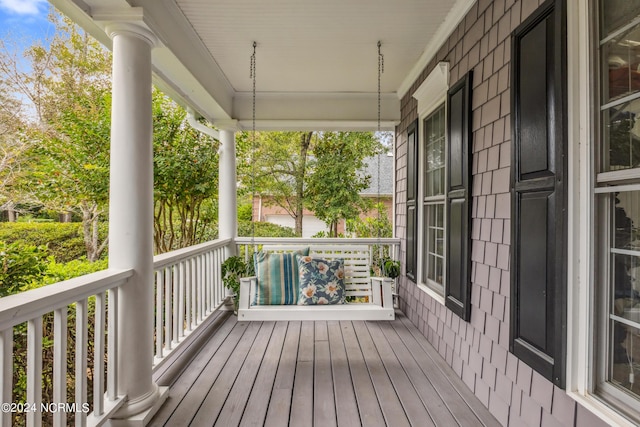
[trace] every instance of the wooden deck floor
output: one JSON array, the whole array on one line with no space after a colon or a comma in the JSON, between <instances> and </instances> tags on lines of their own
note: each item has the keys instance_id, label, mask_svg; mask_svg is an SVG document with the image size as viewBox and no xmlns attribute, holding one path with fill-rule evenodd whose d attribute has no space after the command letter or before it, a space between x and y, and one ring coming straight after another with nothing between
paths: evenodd
<instances>
[{"instance_id":1,"label":"wooden deck floor","mask_svg":"<svg viewBox=\"0 0 640 427\"><path fill-rule=\"evenodd\" d=\"M199 339L205 343L183 351L182 355L156 372L156 381L162 385L171 385L169 397L149 425L156 426L335 426L499 426L497 421L462 382L416 328L401 313L391 322L241 322L223 312L211 321ZM187 357L190 363L180 365Z\"/></svg>"}]
</instances>

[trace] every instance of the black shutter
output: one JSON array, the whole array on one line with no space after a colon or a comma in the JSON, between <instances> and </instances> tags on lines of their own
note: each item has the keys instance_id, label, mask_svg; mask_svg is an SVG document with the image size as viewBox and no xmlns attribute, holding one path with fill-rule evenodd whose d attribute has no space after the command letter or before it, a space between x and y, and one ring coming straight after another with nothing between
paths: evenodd
<instances>
[{"instance_id":1,"label":"black shutter","mask_svg":"<svg viewBox=\"0 0 640 427\"><path fill-rule=\"evenodd\" d=\"M447 136L448 150L446 223L447 229L445 305L464 320L468 321L470 317L471 273L470 247L471 243L470 227L471 215L471 166L472 134L471 87L473 79L471 70L463 78L450 88L447 97Z\"/></svg>"},{"instance_id":2,"label":"black shutter","mask_svg":"<svg viewBox=\"0 0 640 427\"><path fill-rule=\"evenodd\" d=\"M512 190L511 336L510 349L520 359L560 387L564 387L566 320L566 197L564 181L566 151L564 86L566 78L564 18L564 1L549 0L514 31L512 42Z\"/></svg>"},{"instance_id":3,"label":"black shutter","mask_svg":"<svg viewBox=\"0 0 640 427\"><path fill-rule=\"evenodd\" d=\"M406 274L411 280L416 281L417 253L417 206L416 202L417 196L418 174L417 176L418 166L418 158L417 153L418 143L418 123L417 120L408 127L407 156L407 237L406 242L407 246L406 251Z\"/></svg>"}]
</instances>

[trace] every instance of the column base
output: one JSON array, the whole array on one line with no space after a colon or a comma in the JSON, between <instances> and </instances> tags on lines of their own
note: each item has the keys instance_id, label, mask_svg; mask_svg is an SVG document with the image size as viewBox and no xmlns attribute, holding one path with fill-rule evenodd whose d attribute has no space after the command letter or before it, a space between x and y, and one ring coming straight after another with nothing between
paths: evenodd
<instances>
[{"instance_id":1,"label":"column base","mask_svg":"<svg viewBox=\"0 0 640 427\"><path fill-rule=\"evenodd\" d=\"M125 418L110 419L107 423L103 424L108 427L143 427L147 425L169 396L169 387L162 386L156 388L155 392L147 399L144 401L148 401L149 398L153 398L154 400L151 406L141 412L129 416ZM135 406L138 406L141 402L136 402L132 407L128 408L129 412L133 412Z\"/></svg>"}]
</instances>

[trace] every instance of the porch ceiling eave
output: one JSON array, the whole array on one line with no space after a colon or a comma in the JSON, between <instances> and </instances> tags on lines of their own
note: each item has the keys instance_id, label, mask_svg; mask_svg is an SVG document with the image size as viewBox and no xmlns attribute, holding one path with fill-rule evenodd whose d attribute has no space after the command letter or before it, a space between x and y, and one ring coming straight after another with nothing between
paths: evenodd
<instances>
[{"instance_id":1,"label":"porch ceiling eave","mask_svg":"<svg viewBox=\"0 0 640 427\"><path fill-rule=\"evenodd\" d=\"M172 28L174 32L184 29L183 25L177 22L166 22L167 17L178 19L180 15L167 13L162 15L162 22L158 22L156 17L151 16L139 8L131 7L124 0L110 0L103 3L92 0L49 0L54 6L108 48L112 47L112 41L105 32L104 28L107 23L120 19L131 21L138 21L151 30L158 36L161 42L152 52L152 62L154 77L154 84L182 106L190 108L198 112L209 121L232 119L233 97L234 91L209 53L195 34L183 34L179 37L172 37L170 42L158 28ZM202 55L193 55L194 50L199 51ZM194 64L193 58L199 58Z\"/></svg>"},{"instance_id":2,"label":"porch ceiling eave","mask_svg":"<svg viewBox=\"0 0 640 427\"><path fill-rule=\"evenodd\" d=\"M377 129L378 111L378 101L376 93L256 93L256 130L358 130L369 131ZM380 105L380 124L381 130L393 130L400 119L400 101L395 93L381 94ZM252 126L253 100L252 93L236 93L234 99L233 116L238 120L241 128L249 130Z\"/></svg>"}]
</instances>

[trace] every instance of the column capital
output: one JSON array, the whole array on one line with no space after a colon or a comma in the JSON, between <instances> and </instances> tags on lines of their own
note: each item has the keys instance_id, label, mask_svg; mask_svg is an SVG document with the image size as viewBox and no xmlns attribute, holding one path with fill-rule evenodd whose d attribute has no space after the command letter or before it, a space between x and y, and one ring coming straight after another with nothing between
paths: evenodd
<instances>
[{"instance_id":1,"label":"column capital","mask_svg":"<svg viewBox=\"0 0 640 427\"><path fill-rule=\"evenodd\" d=\"M241 130L238 120L233 119L230 119L226 120L215 120L213 124L214 124L214 126L220 130L225 131L231 131L236 132Z\"/></svg>"},{"instance_id":2,"label":"column capital","mask_svg":"<svg viewBox=\"0 0 640 427\"><path fill-rule=\"evenodd\" d=\"M150 44L152 48L160 46L160 40L144 21L144 10L140 7L132 7L130 8L101 8L94 11L93 15L93 19L103 25L106 33L112 39L118 35L131 35L139 38Z\"/></svg>"},{"instance_id":3,"label":"column capital","mask_svg":"<svg viewBox=\"0 0 640 427\"><path fill-rule=\"evenodd\" d=\"M119 35L124 35L133 36L147 42L152 48L159 47L160 42L156 35L142 23L126 22L114 22L106 24L105 31L112 40Z\"/></svg>"}]
</instances>

